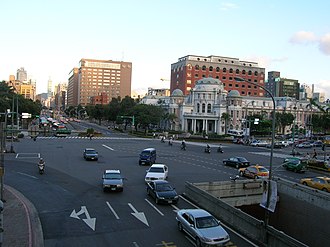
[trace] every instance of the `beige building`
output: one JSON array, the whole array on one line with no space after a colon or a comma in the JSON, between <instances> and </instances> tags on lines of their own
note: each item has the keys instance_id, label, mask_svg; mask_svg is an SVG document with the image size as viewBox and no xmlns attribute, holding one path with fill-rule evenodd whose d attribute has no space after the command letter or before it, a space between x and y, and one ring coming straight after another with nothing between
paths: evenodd
<instances>
[{"instance_id":1,"label":"beige building","mask_svg":"<svg viewBox=\"0 0 330 247\"><path fill-rule=\"evenodd\" d=\"M107 97L107 104L113 98L129 96L131 95L131 86L132 66L132 62L127 62L107 60L81 59L79 63L79 68L75 68L69 73L68 90L68 106L87 105L91 103L91 98L105 93Z\"/></svg>"}]
</instances>

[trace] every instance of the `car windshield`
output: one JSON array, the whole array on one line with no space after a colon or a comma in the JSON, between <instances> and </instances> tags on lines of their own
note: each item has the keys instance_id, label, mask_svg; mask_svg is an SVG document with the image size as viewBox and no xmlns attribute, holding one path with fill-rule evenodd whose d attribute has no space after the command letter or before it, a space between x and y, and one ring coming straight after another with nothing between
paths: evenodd
<instances>
[{"instance_id":1,"label":"car windshield","mask_svg":"<svg viewBox=\"0 0 330 247\"><path fill-rule=\"evenodd\" d=\"M96 154L96 151L94 150L85 150L85 153L90 154Z\"/></svg>"},{"instance_id":2,"label":"car windshield","mask_svg":"<svg viewBox=\"0 0 330 247\"><path fill-rule=\"evenodd\" d=\"M106 178L104 179L121 179L121 175L118 173L106 173L104 177Z\"/></svg>"},{"instance_id":3,"label":"car windshield","mask_svg":"<svg viewBox=\"0 0 330 247\"><path fill-rule=\"evenodd\" d=\"M259 172L268 172L268 170L267 169L263 167L259 167Z\"/></svg>"},{"instance_id":4,"label":"car windshield","mask_svg":"<svg viewBox=\"0 0 330 247\"><path fill-rule=\"evenodd\" d=\"M150 154L150 152L148 151L143 151L142 150L141 155L146 156Z\"/></svg>"},{"instance_id":5,"label":"car windshield","mask_svg":"<svg viewBox=\"0 0 330 247\"><path fill-rule=\"evenodd\" d=\"M161 185L157 185L156 190L157 191L171 191L174 189L170 186L172 185L166 184L159 184Z\"/></svg>"},{"instance_id":6,"label":"car windshield","mask_svg":"<svg viewBox=\"0 0 330 247\"><path fill-rule=\"evenodd\" d=\"M247 162L247 159L243 157L238 157L238 160L241 162Z\"/></svg>"},{"instance_id":7,"label":"car windshield","mask_svg":"<svg viewBox=\"0 0 330 247\"><path fill-rule=\"evenodd\" d=\"M199 228L206 228L215 227L219 225L218 221L213 217L211 216L206 216L208 217L204 217L196 218L196 227Z\"/></svg>"},{"instance_id":8,"label":"car windshield","mask_svg":"<svg viewBox=\"0 0 330 247\"><path fill-rule=\"evenodd\" d=\"M163 168L159 167L151 167L148 172L160 173L164 173L164 172Z\"/></svg>"}]
</instances>

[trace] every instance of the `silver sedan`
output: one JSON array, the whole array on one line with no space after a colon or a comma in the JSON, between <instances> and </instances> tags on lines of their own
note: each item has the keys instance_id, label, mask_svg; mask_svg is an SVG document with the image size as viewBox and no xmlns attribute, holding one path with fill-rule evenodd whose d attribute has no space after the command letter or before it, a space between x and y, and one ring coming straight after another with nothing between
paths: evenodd
<instances>
[{"instance_id":1,"label":"silver sedan","mask_svg":"<svg viewBox=\"0 0 330 247\"><path fill-rule=\"evenodd\" d=\"M176 221L177 219L178 229L187 233L195 242L197 247L206 246L222 246L231 240L230 239L229 235L226 231L220 224L220 223L216 218L206 211L202 209L182 209L177 212Z\"/></svg>"}]
</instances>

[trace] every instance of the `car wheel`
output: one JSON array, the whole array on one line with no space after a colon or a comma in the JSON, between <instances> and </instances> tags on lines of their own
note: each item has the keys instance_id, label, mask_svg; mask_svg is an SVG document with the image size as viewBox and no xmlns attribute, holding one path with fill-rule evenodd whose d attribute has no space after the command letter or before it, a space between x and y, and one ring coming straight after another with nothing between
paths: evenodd
<instances>
[{"instance_id":1,"label":"car wheel","mask_svg":"<svg viewBox=\"0 0 330 247\"><path fill-rule=\"evenodd\" d=\"M181 223L182 222L178 222L178 229L181 233L183 231L183 227Z\"/></svg>"},{"instance_id":2,"label":"car wheel","mask_svg":"<svg viewBox=\"0 0 330 247\"><path fill-rule=\"evenodd\" d=\"M196 247L201 247L201 242L199 238L196 238Z\"/></svg>"},{"instance_id":3,"label":"car wheel","mask_svg":"<svg viewBox=\"0 0 330 247\"><path fill-rule=\"evenodd\" d=\"M307 183L305 182L303 182L303 185L307 186Z\"/></svg>"},{"instance_id":4,"label":"car wheel","mask_svg":"<svg viewBox=\"0 0 330 247\"><path fill-rule=\"evenodd\" d=\"M329 191L325 188L324 188L321 190L327 192Z\"/></svg>"},{"instance_id":5,"label":"car wheel","mask_svg":"<svg viewBox=\"0 0 330 247\"><path fill-rule=\"evenodd\" d=\"M224 160L223 165L227 165L227 164Z\"/></svg>"},{"instance_id":6,"label":"car wheel","mask_svg":"<svg viewBox=\"0 0 330 247\"><path fill-rule=\"evenodd\" d=\"M243 171L240 171L239 174L242 178L244 175Z\"/></svg>"},{"instance_id":7,"label":"car wheel","mask_svg":"<svg viewBox=\"0 0 330 247\"><path fill-rule=\"evenodd\" d=\"M297 173L298 172L297 168L294 168L294 172Z\"/></svg>"}]
</instances>

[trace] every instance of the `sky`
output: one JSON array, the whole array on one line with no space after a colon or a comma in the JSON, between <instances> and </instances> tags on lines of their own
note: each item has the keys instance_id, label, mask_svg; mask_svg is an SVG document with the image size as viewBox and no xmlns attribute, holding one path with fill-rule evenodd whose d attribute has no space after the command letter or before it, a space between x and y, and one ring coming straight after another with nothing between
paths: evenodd
<instances>
[{"instance_id":1,"label":"sky","mask_svg":"<svg viewBox=\"0 0 330 247\"><path fill-rule=\"evenodd\" d=\"M0 4L1 13L0 18L0 80L8 80L10 75L16 75L17 68L24 67L30 77L37 81L37 93L47 92L47 82L50 77L54 84L68 81L68 75L72 68L77 67L81 58L98 59L132 62L132 90L139 92L146 92L148 87L161 88L168 88L171 71L171 64L177 62L179 58L188 55L210 56L210 55L231 57L246 61L258 62L259 66L266 69L266 78L268 71L280 71L282 78L297 79L302 84L314 85L315 91L324 92L327 100L330 96L330 1L324 0L315 1L303 0L236 0L230 1L206 0L202 1L196 0L95 0L91 1L83 0L2 0Z\"/></svg>"}]
</instances>

